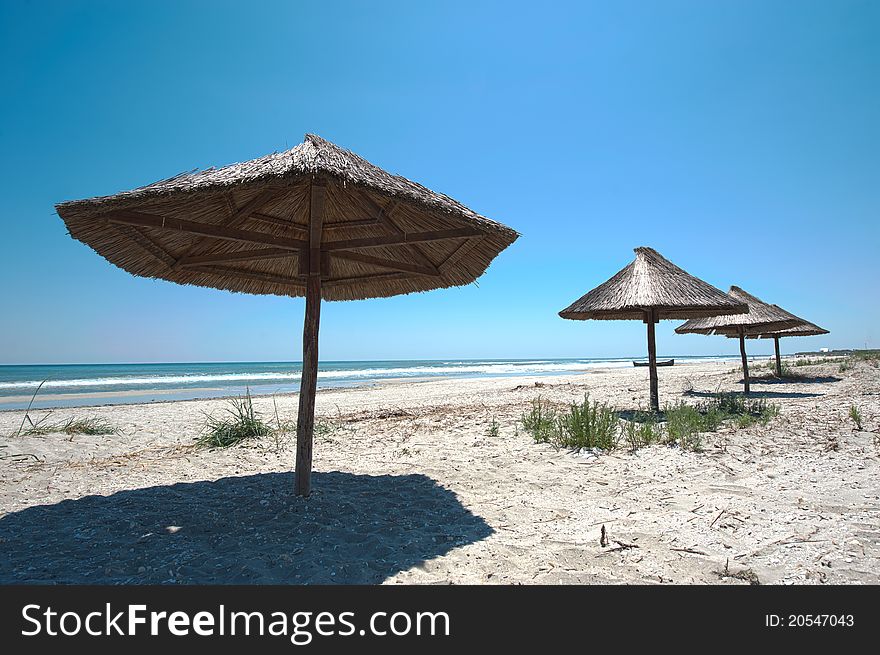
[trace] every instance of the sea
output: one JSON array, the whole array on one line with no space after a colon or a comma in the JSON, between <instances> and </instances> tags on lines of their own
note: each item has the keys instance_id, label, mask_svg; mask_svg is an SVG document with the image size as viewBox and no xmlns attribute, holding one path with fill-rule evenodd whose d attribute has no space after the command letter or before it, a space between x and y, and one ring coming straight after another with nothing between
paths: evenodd
<instances>
[{"instance_id":1,"label":"sea","mask_svg":"<svg viewBox=\"0 0 880 655\"><path fill-rule=\"evenodd\" d=\"M299 391L301 362L235 362L225 363L65 364L61 365L0 365L0 410L24 409L30 404L35 408L64 407L132 403L235 396L249 392L253 395L280 394ZM358 361L326 361L319 364L318 388L325 388L373 385L381 381L411 381L441 378L480 378L577 374L600 368L631 367L634 358L585 358L581 359L473 359ZM728 361L731 356L676 356L676 361Z\"/></svg>"}]
</instances>

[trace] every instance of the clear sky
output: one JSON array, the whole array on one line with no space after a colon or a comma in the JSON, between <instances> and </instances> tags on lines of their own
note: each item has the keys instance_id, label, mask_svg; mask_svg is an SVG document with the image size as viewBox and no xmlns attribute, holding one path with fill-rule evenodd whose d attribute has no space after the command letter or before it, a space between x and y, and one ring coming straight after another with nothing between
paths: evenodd
<instances>
[{"instance_id":1,"label":"clear sky","mask_svg":"<svg viewBox=\"0 0 880 655\"><path fill-rule=\"evenodd\" d=\"M336 359L632 356L645 353L645 328L640 322L562 321L556 312L630 262L633 246L650 245L684 269L726 290L732 283L832 330L831 336L784 341L784 352L821 347L880 347L880 1L678 1L542 3L479 2L28 2L0 2L0 179L3 183L0 210L0 363L274 360L300 359L303 300L234 294L132 277L68 236L52 205L59 201L112 193L190 169L240 161L295 145L313 131L388 169L449 195L522 233L520 240L500 255L476 285L388 299L324 304L320 357ZM737 342L720 337L674 335L675 321L658 325L659 354L735 353ZM773 343L760 342L751 352L769 353Z\"/></svg>"}]
</instances>

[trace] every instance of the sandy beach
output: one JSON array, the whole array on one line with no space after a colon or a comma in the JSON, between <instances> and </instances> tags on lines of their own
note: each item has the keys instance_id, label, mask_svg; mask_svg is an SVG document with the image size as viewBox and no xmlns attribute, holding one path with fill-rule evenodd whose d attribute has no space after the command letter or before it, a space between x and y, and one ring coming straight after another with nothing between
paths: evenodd
<instances>
[{"instance_id":1,"label":"sandy beach","mask_svg":"<svg viewBox=\"0 0 880 655\"><path fill-rule=\"evenodd\" d=\"M119 435L93 436L56 434L13 437L24 415L20 411L0 412L0 503L1 583L391 583L446 584L638 583L779 584L870 583L880 582L880 370L863 361L842 373L836 362L796 369L809 378L795 382L753 381L753 394L777 404L781 413L766 426L726 427L705 435L703 453L657 444L632 453L623 448L594 457L534 443L518 420L537 396L558 403L577 401L585 394L623 410L647 406L646 369L598 369L582 375L417 381L318 392L313 495L307 501L292 494L295 435L270 436L224 450L195 449L192 442L204 427L205 416L223 413L228 400L203 400L56 410L55 417L101 417L119 429ZM700 362L661 370L661 402L696 400L718 391L738 391L740 376L729 364ZM282 421L296 418L297 395L275 398ZM261 396L253 401L265 419L274 421L273 399ZM853 403L861 410L864 431L857 431L847 412ZM493 418L499 426L498 437L487 434ZM602 525L610 541L600 546Z\"/></svg>"}]
</instances>

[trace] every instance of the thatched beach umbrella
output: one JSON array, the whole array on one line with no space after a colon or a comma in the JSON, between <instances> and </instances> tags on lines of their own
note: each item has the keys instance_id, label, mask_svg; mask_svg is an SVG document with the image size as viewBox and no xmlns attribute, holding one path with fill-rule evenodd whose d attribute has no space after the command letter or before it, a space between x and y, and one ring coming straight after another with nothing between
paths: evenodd
<instances>
[{"instance_id":1,"label":"thatched beach umbrella","mask_svg":"<svg viewBox=\"0 0 880 655\"><path fill-rule=\"evenodd\" d=\"M777 376L782 377L782 370L779 339L785 337L798 337L815 336L829 333L829 331L805 320L801 319L802 323L792 328L770 332L763 332L759 334L748 334L745 338L752 339L774 338L774 342L776 369ZM736 335L726 335L732 338Z\"/></svg>"},{"instance_id":2,"label":"thatched beach umbrella","mask_svg":"<svg viewBox=\"0 0 880 655\"><path fill-rule=\"evenodd\" d=\"M221 168L183 174L117 195L60 203L56 208L72 235L112 263L135 275L246 293L306 297L301 382L297 428L296 493L309 495L318 354L318 332L321 300L349 300L391 296L471 283L484 272L492 260L519 236L515 231L476 213L456 201L402 177L388 173L351 152L313 135L307 135L301 144L288 151Z\"/></svg>"},{"instance_id":3,"label":"thatched beach umbrella","mask_svg":"<svg viewBox=\"0 0 880 655\"><path fill-rule=\"evenodd\" d=\"M701 319L692 319L675 329L676 333L716 334L739 338L744 380L744 393L750 393L748 365L745 343L745 339L748 335L787 329L798 326L803 320L775 305L766 303L736 286L731 286L728 296L747 305L749 309L747 314L732 316L720 316Z\"/></svg>"},{"instance_id":4,"label":"thatched beach umbrella","mask_svg":"<svg viewBox=\"0 0 880 655\"><path fill-rule=\"evenodd\" d=\"M641 320L647 324L647 331L651 410L659 411L655 334L655 325L659 320L703 317L741 313L749 310L745 304L730 297L720 290L677 267L651 248L635 247L636 259L607 281L590 291L558 314L563 318L577 320L597 319L602 320Z\"/></svg>"}]
</instances>

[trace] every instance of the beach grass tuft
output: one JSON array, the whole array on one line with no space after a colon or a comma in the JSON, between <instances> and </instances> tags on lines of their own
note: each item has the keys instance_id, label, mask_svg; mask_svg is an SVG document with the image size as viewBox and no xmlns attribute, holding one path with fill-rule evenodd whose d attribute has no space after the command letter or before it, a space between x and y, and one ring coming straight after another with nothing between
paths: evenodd
<instances>
[{"instance_id":1,"label":"beach grass tuft","mask_svg":"<svg viewBox=\"0 0 880 655\"><path fill-rule=\"evenodd\" d=\"M499 426L494 416L493 416L489 425L487 429L486 436L493 438L499 437L500 433Z\"/></svg>"},{"instance_id":2,"label":"beach grass tuft","mask_svg":"<svg viewBox=\"0 0 880 655\"><path fill-rule=\"evenodd\" d=\"M313 426L313 433L316 438L329 438L340 429L339 425L331 421L320 419L316 419Z\"/></svg>"},{"instance_id":3,"label":"beach grass tuft","mask_svg":"<svg viewBox=\"0 0 880 655\"><path fill-rule=\"evenodd\" d=\"M858 431L863 431L862 417L861 413L857 406L853 404L849 409L849 416L855 425Z\"/></svg>"},{"instance_id":4,"label":"beach grass tuft","mask_svg":"<svg viewBox=\"0 0 880 655\"><path fill-rule=\"evenodd\" d=\"M702 448L701 433L716 431L722 424L732 422L739 428L746 428L756 424L765 425L779 414L779 406L760 398L749 398L733 393L724 393L708 401L695 405L689 405L683 402L667 407L664 412L666 420L667 443L679 445L683 448L697 451Z\"/></svg>"},{"instance_id":5,"label":"beach grass tuft","mask_svg":"<svg viewBox=\"0 0 880 655\"><path fill-rule=\"evenodd\" d=\"M796 367L812 366L830 363L838 363L841 361L840 357L808 358L810 357L798 357L793 364Z\"/></svg>"},{"instance_id":6,"label":"beach grass tuft","mask_svg":"<svg viewBox=\"0 0 880 655\"><path fill-rule=\"evenodd\" d=\"M71 418L66 421L52 423L48 422L48 418L52 414L51 410L40 419L35 422L30 416L30 411L39 392L48 379L44 379L39 383L30 399L17 432L15 436L41 436L56 433L63 433L71 436L78 435L105 435L118 434L120 430L105 419L97 417ZM24 429L25 422L30 425L29 429Z\"/></svg>"},{"instance_id":7,"label":"beach grass tuft","mask_svg":"<svg viewBox=\"0 0 880 655\"><path fill-rule=\"evenodd\" d=\"M105 435L116 434L120 431L108 421L98 417L86 417L84 418L72 418L65 421L56 423L38 422L28 429L20 433L26 436L40 436L55 433L63 433L69 435Z\"/></svg>"},{"instance_id":8,"label":"beach grass tuft","mask_svg":"<svg viewBox=\"0 0 880 655\"><path fill-rule=\"evenodd\" d=\"M738 429L758 424L764 425L779 414L779 406L760 398L749 398L733 393L725 393L693 406L682 401L666 407L661 414L637 412L626 419L608 405L589 400L589 396L585 394L583 402L570 404L566 410L556 409L540 397L532 401L531 409L522 415L521 424L537 443L548 443L560 448L614 450L623 442L631 452L655 444L676 445L683 449L698 452L702 450L702 434L718 430L724 423L733 423Z\"/></svg>"},{"instance_id":9,"label":"beach grass tuft","mask_svg":"<svg viewBox=\"0 0 880 655\"><path fill-rule=\"evenodd\" d=\"M667 406L664 411L666 421L665 426L666 435L665 442L670 445L679 445L682 449L697 451L702 450L702 432L714 431L720 423L717 412L703 413L695 407L680 401L676 405Z\"/></svg>"},{"instance_id":10,"label":"beach grass tuft","mask_svg":"<svg viewBox=\"0 0 880 655\"><path fill-rule=\"evenodd\" d=\"M226 448L252 438L266 436L272 433L270 426L264 422L253 406L253 401L248 389L245 396L230 399L224 415L220 417L207 416L206 424L204 432L196 438L196 445L205 448Z\"/></svg>"},{"instance_id":11,"label":"beach grass tuft","mask_svg":"<svg viewBox=\"0 0 880 655\"><path fill-rule=\"evenodd\" d=\"M616 447L619 437L619 420L616 412L606 404L595 401L591 402L586 394L582 402L570 404L566 410L558 411L540 397L532 401L531 409L522 415L521 422L526 432L532 436L536 443L549 443L557 447L577 449L586 448L595 448L603 450L611 450Z\"/></svg>"},{"instance_id":12,"label":"beach grass tuft","mask_svg":"<svg viewBox=\"0 0 880 655\"><path fill-rule=\"evenodd\" d=\"M530 434L536 443L550 443L553 439L556 431L557 421L556 411L545 401L540 396L531 402L531 407L529 411L524 413L521 418L521 422L525 431Z\"/></svg>"},{"instance_id":13,"label":"beach grass tuft","mask_svg":"<svg viewBox=\"0 0 880 655\"><path fill-rule=\"evenodd\" d=\"M589 395L585 394L582 402L571 404L567 411L561 413L557 418L555 437L555 442L557 446L577 449L586 448L590 449L595 448L602 450L613 450L617 444L619 434L619 421L617 413L606 404L596 401L590 402Z\"/></svg>"},{"instance_id":14,"label":"beach grass tuft","mask_svg":"<svg viewBox=\"0 0 880 655\"><path fill-rule=\"evenodd\" d=\"M764 367L770 372L763 375L759 373L751 376L754 379L770 378L789 379L802 379L806 377L804 374L794 370L792 366L788 361L784 360L781 361L781 375L777 374L775 359L771 359Z\"/></svg>"},{"instance_id":15,"label":"beach grass tuft","mask_svg":"<svg viewBox=\"0 0 880 655\"><path fill-rule=\"evenodd\" d=\"M663 429L657 421L656 416L652 414L644 413L634 418L634 420L627 420L621 421L621 431L623 440L628 444L631 452L634 452L641 448L662 442L664 436Z\"/></svg>"},{"instance_id":16,"label":"beach grass tuft","mask_svg":"<svg viewBox=\"0 0 880 655\"><path fill-rule=\"evenodd\" d=\"M727 393L719 396L702 407L703 411L709 414L713 413L720 419L719 424L724 421L731 420L735 421L738 427L742 428L757 424L765 425L779 414L779 406L762 398L750 398L732 393Z\"/></svg>"}]
</instances>

